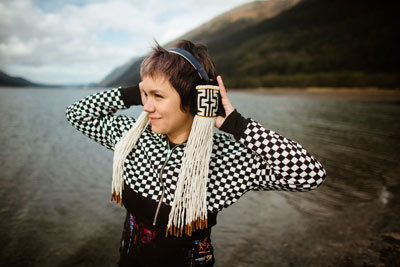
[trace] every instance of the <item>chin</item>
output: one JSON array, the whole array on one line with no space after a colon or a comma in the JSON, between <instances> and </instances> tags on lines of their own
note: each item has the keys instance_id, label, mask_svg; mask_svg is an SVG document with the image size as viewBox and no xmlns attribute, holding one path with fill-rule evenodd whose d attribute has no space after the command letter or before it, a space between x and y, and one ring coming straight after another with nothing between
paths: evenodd
<instances>
[{"instance_id":1,"label":"chin","mask_svg":"<svg viewBox=\"0 0 400 267\"><path fill-rule=\"evenodd\" d=\"M162 129L159 128L152 125L151 128L153 133L160 134L164 134L164 130L163 132Z\"/></svg>"}]
</instances>

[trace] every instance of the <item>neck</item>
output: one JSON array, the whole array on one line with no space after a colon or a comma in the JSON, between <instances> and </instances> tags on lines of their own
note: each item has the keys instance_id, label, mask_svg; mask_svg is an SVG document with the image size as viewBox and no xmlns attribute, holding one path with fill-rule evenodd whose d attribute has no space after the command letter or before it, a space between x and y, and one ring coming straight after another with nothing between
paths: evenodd
<instances>
[{"instance_id":1,"label":"neck","mask_svg":"<svg viewBox=\"0 0 400 267\"><path fill-rule=\"evenodd\" d=\"M168 134L167 136L170 142L174 144L180 144L188 140L190 133L193 121L193 117L191 121L191 122L186 124L186 126L178 132Z\"/></svg>"}]
</instances>

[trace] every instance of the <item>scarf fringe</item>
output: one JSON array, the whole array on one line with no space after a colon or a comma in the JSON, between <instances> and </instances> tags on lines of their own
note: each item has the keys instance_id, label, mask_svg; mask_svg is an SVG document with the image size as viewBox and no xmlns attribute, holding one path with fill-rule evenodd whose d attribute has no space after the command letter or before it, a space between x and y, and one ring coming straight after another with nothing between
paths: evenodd
<instances>
[{"instance_id":1,"label":"scarf fringe","mask_svg":"<svg viewBox=\"0 0 400 267\"><path fill-rule=\"evenodd\" d=\"M182 234L184 233L189 236L191 236L194 231L198 230L202 230L208 228L208 223L207 219L204 220L198 219L197 220L193 222L190 224L185 224L185 226L180 228L179 228L174 225L168 226L167 229L165 237L168 237L168 235L179 237L184 235Z\"/></svg>"},{"instance_id":2,"label":"scarf fringe","mask_svg":"<svg viewBox=\"0 0 400 267\"><path fill-rule=\"evenodd\" d=\"M123 174L123 165L126 158L136 144L137 141L149 122L148 113L143 111L135 123L132 127L119 141L115 146L114 152L113 163L113 172L111 194L111 201L115 201L117 203L122 207L122 192L124 187Z\"/></svg>"},{"instance_id":3,"label":"scarf fringe","mask_svg":"<svg viewBox=\"0 0 400 267\"><path fill-rule=\"evenodd\" d=\"M209 167L209 163L212 151L213 139L213 129L215 122L215 117L201 117L196 115L193 122L191 130L185 150L179 175L173 203L169 216L166 235L170 234L179 237L183 232L190 236L195 231L207 228L207 186Z\"/></svg>"}]
</instances>

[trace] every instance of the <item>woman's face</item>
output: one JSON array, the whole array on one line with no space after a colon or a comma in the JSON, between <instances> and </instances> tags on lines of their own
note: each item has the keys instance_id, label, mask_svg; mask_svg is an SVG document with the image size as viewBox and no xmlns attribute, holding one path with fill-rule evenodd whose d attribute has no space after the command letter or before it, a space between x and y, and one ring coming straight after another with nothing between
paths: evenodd
<instances>
[{"instance_id":1,"label":"woman's face","mask_svg":"<svg viewBox=\"0 0 400 267\"><path fill-rule=\"evenodd\" d=\"M189 111L183 111L181 108L181 101L178 93L166 78L158 76L153 77L144 77L141 85L146 97L143 106L143 110L149 113L150 122L152 126L152 131L159 134L166 134L171 142L178 144L187 140L190 133L193 118Z\"/></svg>"}]
</instances>

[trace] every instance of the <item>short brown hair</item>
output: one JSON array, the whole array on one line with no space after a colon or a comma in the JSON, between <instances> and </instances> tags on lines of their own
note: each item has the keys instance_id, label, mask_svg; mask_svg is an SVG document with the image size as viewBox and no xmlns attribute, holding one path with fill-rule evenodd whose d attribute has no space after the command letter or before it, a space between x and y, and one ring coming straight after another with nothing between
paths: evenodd
<instances>
[{"instance_id":1,"label":"short brown hair","mask_svg":"<svg viewBox=\"0 0 400 267\"><path fill-rule=\"evenodd\" d=\"M151 54L142 61L140 72L142 79L147 76L153 78L157 76L165 77L177 91L180 96L182 110L189 106L193 115L195 109L195 94L196 96L195 87L198 85L203 83L197 72L189 62L179 55L169 52L157 43L156 44ZM217 77L215 66L208 54L207 47L200 44L195 44L186 40L182 40L174 45L174 47L184 49L190 53L200 62L207 73L210 80L216 80L216 75Z\"/></svg>"}]
</instances>

